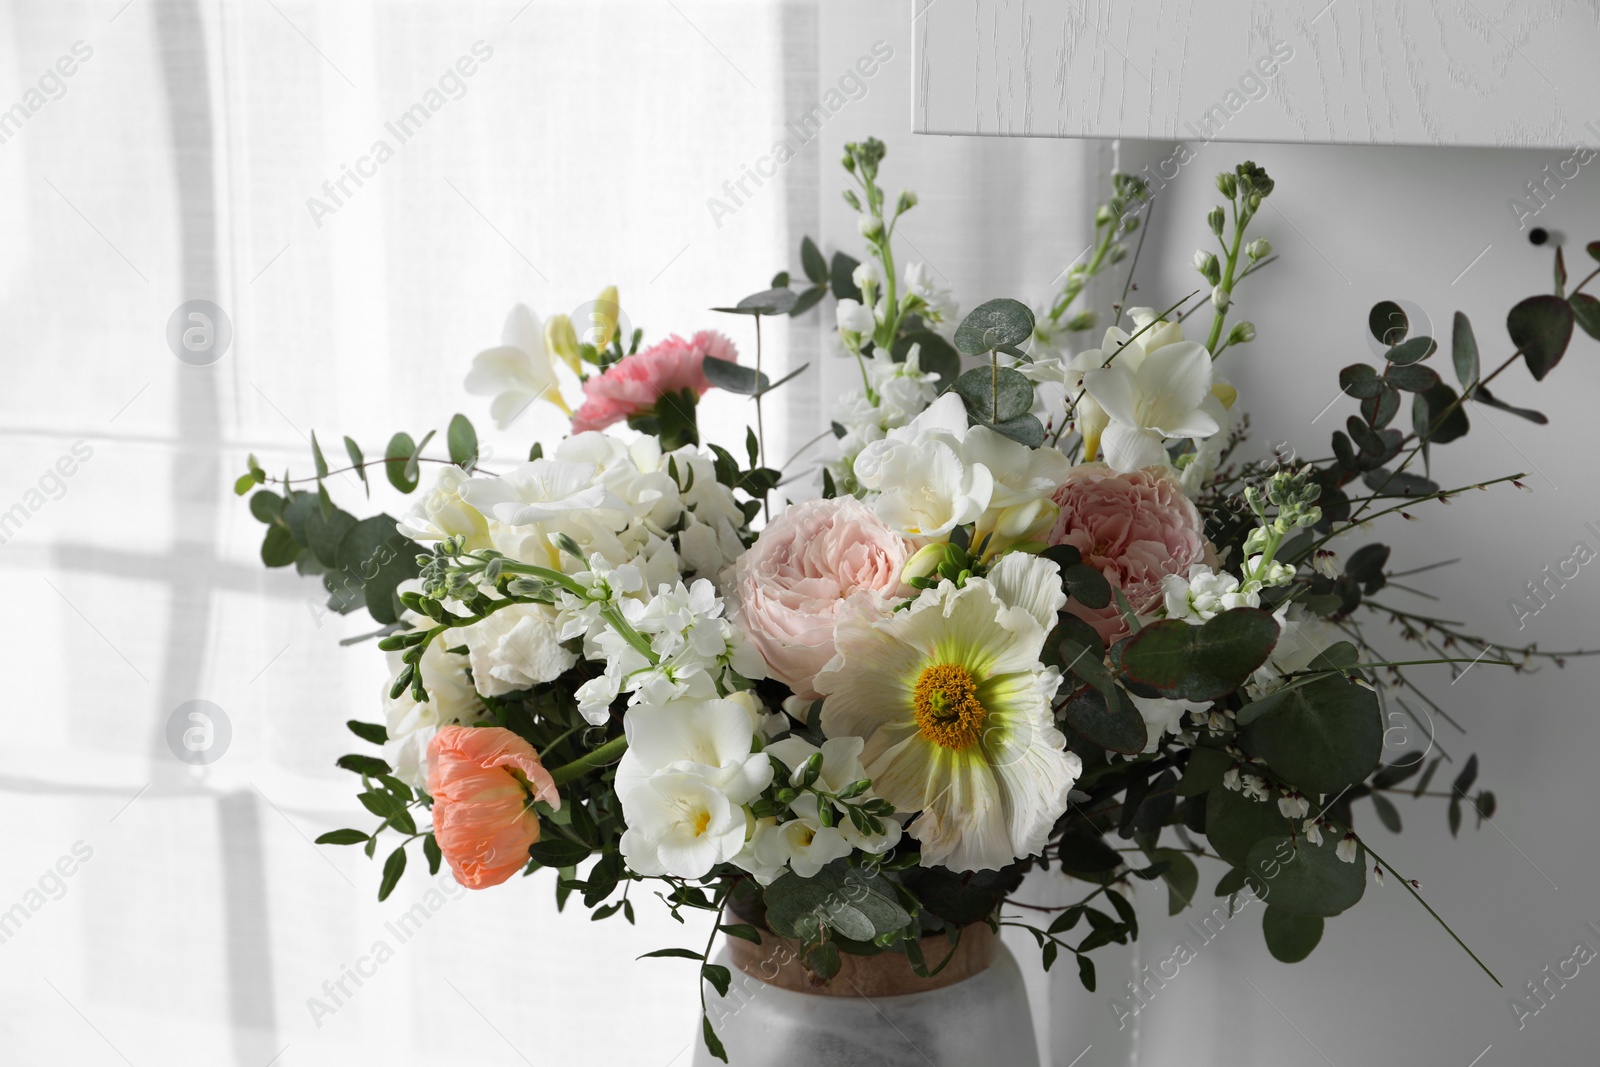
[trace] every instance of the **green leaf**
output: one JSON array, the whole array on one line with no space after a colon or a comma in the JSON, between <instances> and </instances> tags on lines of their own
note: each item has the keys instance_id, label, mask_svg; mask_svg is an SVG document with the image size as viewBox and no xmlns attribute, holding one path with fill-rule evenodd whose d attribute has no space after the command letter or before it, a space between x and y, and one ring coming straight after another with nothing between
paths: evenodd
<instances>
[{"instance_id":1,"label":"green leaf","mask_svg":"<svg viewBox=\"0 0 1600 1067\"><path fill-rule=\"evenodd\" d=\"M362 452L358 445L348 434L342 439L354 469L370 496L370 486Z\"/></svg>"},{"instance_id":2,"label":"green leaf","mask_svg":"<svg viewBox=\"0 0 1600 1067\"><path fill-rule=\"evenodd\" d=\"M457 465L466 468L475 462L478 454L478 440L476 432L471 422L465 415L457 413L451 419L447 429L447 444L451 461Z\"/></svg>"},{"instance_id":3,"label":"green leaf","mask_svg":"<svg viewBox=\"0 0 1600 1067\"><path fill-rule=\"evenodd\" d=\"M825 285L828 280L828 266L826 260L813 240L807 236L802 239L800 250L803 270L807 278L817 285Z\"/></svg>"},{"instance_id":4,"label":"green leaf","mask_svg":"<svg viewBox=\"0 0 1600 1067\"><path fill-rule=\"evenodd\" d=\"M1088 831L1068 831L1061 836L1057 851L1062 866L1072 872L1088 875L1097 875L1116 870L1123 862L1122 855L1099 834Z\"/></svg>"},{"instance_id":5,"label":"green leaf","mask_svg":"<svg viewBox=\"0 0 1600 1067\"><path fill-rule=\"evenodd\" d=\"M1444 444L1464 436L1470 429L1470 423L1463 407L1455 403L1458 395L1449 385L1438 383L1424 392L1416 394L1413 399L1413 427L1418 434L1435 443Z\"/></svg>"},{"instance_id":6,"label":"green leaf","mask_svg":"<svg viewBox=\"0 0 1600 1067\"><path fill-rule=\"evenodd\" d=\"M337 575L331 575L330 591L352 592L357 586L361 589L362 601L373 618L383 626L398 622L398 604L395 590L399 584L420 574L416 559L419 547L397 531L394 518L385 513L357 521L341 538L336 554Z\"/></svg>"},{"instance_id":7,"label":"green leaf","mask_svg":"<svg viewBox=\"0 0 1600 1067\"><path fill-rule=\"evenodd\" d=\"M1426 792L1443 760L1443 755L1438 755L1430 762L1412 793L1413 797L1420 797Z\"/></svg>"},{"instance_id":8,"label":"green leaf","mask_svg":"<svg viewBox=\"0 0 1600 1067\"><path fill-rule=\"evenodd\" d=\"M679 948L668 948L651 951L640 955L635 959L656 958L682 958L700 961L706 959L702 953L691 949Z\"/></svg>"},{"instance_id":9,"label":"green leaf","mask_svg":"<svg viewBox=\"0 0 1600 1067\"><path fill-rule=\"evenodd\" d=\"M728 967L709 963L703 965L701 969L701 977L716 989L717 993L721 996L726 996L731 984L731 973Z\"/></svg>"},{"instance_id":10,"label":"green leaf","mask_svg":"<svg viewBox=\"0 0 1600 1067\"><path fill-rule=\"evenodd\" d=\"M1391 552L1390 546L1379 543L1373 543L1364 546L1351 554L1344 567L1344 573L1359 582L1368 582L1382 574Z\"/></svg>"},{"instance_id":11,"label":"green leaf","mask_svg":"<svg viewBox=\"0 0 1600 1067\"><path fill-rule=\"evenodd\" d=\"M815 307L828 292L826 286L821 285L808 289L799 294L795 303L789 312L790 317L797 317Z\"/></svg>"},{"instance_id":12,"label":"green leaf","mask_svg":"<svg viewBox=\"0 0 1600 1067\"><path fill-rule=\"evenodd\" d=\"M1377 790L1391 788L1406 780L1421 770L1424 760L1423 754L1415 751L1404 754L1393 763L1381 766L1371 779L1370 785Z\"/></svg>"},{"instance_id":13,"label":"green leaf","mask_svg":"<svg viewBox=\"0 0 1600 1067\"><path fill-rule=\"evenodd\" d=\"M790 872L775 881L765 889L767 926L780 935L805 940L816 932L816 924L820 922L850 940L867 942L880 935L904 928L911 922L911 917L901 905L892 885L880 875L847 866L841 861L834 861L808 880Z\"/></svg>"},{"instance_id":14,"label":"green leaf","mask_svg":"<svg viewBox=\"0 0 1600 1067\"><path fill-rule=\"evenodd\" d=\"M862 301L862 291L855 285L852 274L860 262L841 252L836 252L832 258L830 271L832 292L837 299L851 299Z\"/></svg>"},{"instance_id":15,"label":"green leaf","mask_svg":"<svg viewBox=\"0 0 1600 1067\"><path fill-rule=\"evenodd\" d=\"M818 980L827 981L837 976L842 968L839 946L830 940L820 944L807 946L804 956L804 965Z\"/></svg>"},{"instance_id":16,"label":"green leaf","mask_svg":"<svg viewBox=\"0 0 1600 1067\"><path fill-rule=\"evenodd\" d=\"M385 453L385 468L388 479L392 485L403 493L410 493L416 489L418 480L415 476L408 476L408 463L417 450L415 443L408 433L400 432L392 436Z\"/></svg>"},{"instance_id":17,"label":"green leaf","mask_svg":"<svg viewBox=\"0 0 1600 1067\"><path fill-rule=\"evenodd\" d=\"M728 360L706 359L703 365L705 375L712 385L734 394L752 396L768 391L771 387L768 377L763 373L758 373L754 368L741 365Z\"/></svg>"},{"instance_id":18,"label":"green leaf","mask_svg":"<svg viewBox=\"0 0 1600 1067\"><path fill-rule=\"evenodd\" d=\"M1586 293L1576 293L1568 299L1576 322L1583 330L1593 338L1600 340L1600 300Z\"/></svg>"},{"instance_id":19,"label":"green leaf","mask_svg":"<svg viewBox=\"0 0 1600 1067\"><path fill-rule=\"evenodd\" d=\"M316 477L319 481L327 477L329 468L316 437L314 429L310 436Z\"/></svg>"},{"instance_id":20,"label":"green leaf","mask_svg":"<svg viewBox=\"0 0 1600 1067\"><path fill-rule=\"evenodd\" d=\"M1214 897L1230 896L1244 889L1248 880L1247 874L1243 869L1236 867L1230 867L1229 871L1219 881L1214 890Z\"/></svg>"},{"instance_id":21,"label":"green leaf","mask_svg":"<svg viewBox=\"0 0 1600 1067\"><path fill-rule=\"evenodd\" d=\"M259 471L250 471L236 479L234 486L235 495L242 496L249 492L253 487L264 482L265 478L264 473Z\"/></svg>"},{"instance_id":22,"label":"green leaf","mask_svg":"<svg viewBox=\"0 0 1600 1067\"><path fill-rule=\"evenodd\" d=\"M1415 336L1393 346L1384 353L1386 361L1390 364L1390 368L1415 364L1430 357L1437 349L1437 344L1431 337Z\"/></svg>"},{"instance_id":23,"label":"green leaf","mask_svg":"<svg viewBox=\"0 0 1600 1067\"><path fill-rule=\"evenodd\" d=\"M389 792L373 789L358 795L357 799L368 811L379 818L387 820L406 809L406 804Z\"/></svg>"},{"instance_id":24,"label":"green leaf","mask_svg":"<svg viewBox=\"0 0 1600 1067\"><path fill-rule=\"evenodd\" d=\"M1463 769L1452 783L1452 791L1457 794L1465 795L1475 782L1478 775L1478 759L1475 753L1470 755Z\"/></svg>"},{"instance_id":25,"label":"green leaf","mask_svg":"<svg viewBox=\"0 0 1600 1067\"><path fill-rule=\"evenodd\" d=\"M1403 471L1391 472L1381 467L1364 473L1363 482L1376 493L1380 492L1388 496L1423 496L1440 492L1440 488L1437 483L1418 475Z\"/></svg>"},{"instance_id":26,"label":"green leaf","mask_svg":"<svg viewBox=\"0 0 1600 1067\"><path fill-rule=\"evenodd\" d=\"M1130 680L1158 691L1163 697L1200 701L1219 699L1238 689L1266 660L1277 641L1279 626L1270 613L1256 608L1236 608L1224 612L1198 627L1179 620L1162 620L1150 624L1118 646L1119 667Z\"/></svg>"},{"instance_id":27,"label":"green leaf","mask_svg":"<svg viewBox=\"0 0 1600 1067\"><path fill-rule=\"evenodd\" d=\"M1440 376L1428 366L1414 364L1393 364L1387 368L1384 379L1387 383L1396 388L1411 392L1424 392L1440 384ZM1405 342L1408 346L1414 342ZM1432 341L1428 339L1430 346Z\"/></svg>"},{"instance_id":28,"label":"green leaf","mask_svg":"<svg viewBox=\"0 0 1600 1067\"><path fill-rule=\"evenodd\" d=\"M1018 371L1010 368L978 367L957 377L952 389L964 400L969 416L981 424L995 426L1027 415L1032 405L1034 388L1033 383Z\"/></svg>"},{"instance_id":29,"label":"green leaf","mask_svg":"<svg viewBox=\"0 0 1600 1067\"><path fill-rule=\"evenodd\" d=\"M1088 688L1073 697L1066 705L1064 716L1067 725L1081 736L1101 747L1126 755L1141 753L1148 742L1148 728L1143 718L1128 698L1113 686L1109 697L1097 689Z\"/></svg>"},{"instance_id":30,"label":"green leaf","mask_svg":"<svg viewBox=\"0 0 1600 1067\"><path fill-rule=\"evenodd\" d=\"M1291 785L1306 793L1334 793L1364 780L1377 767L1381 756L1383 723L1376 696L1372 691L1335 674L1296 688L1281 690L1255 701L1256 717L1245 729L1245 745Z\"/></svg>"},{"instance_id":31,"label":"green leaf","mask_svg":"<svg viewBox=\"0 0 1600 1067\"><path fill-rule=\"evenodd\" d=\"M1036 417L1030 414L1026 414L1017 418L994 424L991 428L1003 436L1007 437L1031 448L1038 448L1043 445L1045 433L1043 425Z\"/></svg>"},{"instance_id":32,"label":"green leaf","mask_svg":"<svg viewBox=\"0 0 1600 1067\"><path fill-rule=\"evenodd\" d=\"M737 937L761 945L762 941L759 931L755 926L747 924L722 924L717 928L732 937Z\"/></svg>"},{"instance_id":33,"label":"green leaf","mask_svg":"<svg viewBox=\"0 0 1600 1067\"><path fill-rule=\"evenodd\" d=\"M1381 822L1390 832L1398 834L1402 831L1402 822L1398 811L1390 800L1380 792L1373 792L1370 796L1376 814Z\"/></svg>"},{"instance_id":34,"label":"green leaf","mask_svg":"<svg viewBox=\"0 0 1600 1067\"><path fill-rule=\"evenodd\" d=\"M1469 321L1463 313L1457 311L1454 316L1452 335L1452 360L1458 380L1464 391L1479 379L1480 371L1479 353L1477 343Z\"/></svg>"},{"instance_id":35,"label":"green leaf","mask_svg":"<svg viewBox=\"0 0 1600 1067\"><path fill-rule=\"evenodd\" d=\"M1548 417L1536 410L1516 407L1505 402L1492 395L1486 387L1480 385L1472 394L1472 399L1485 404L1518 416L1539 425L1545 425L1549 423Z\"/></svg>"},{"instance_id":36,"label":"green leaf","mask_svg":"<svg viewBox=\"0 0 1600 1067\"><path fill-rule=\"evenodd\" d=\"M552 837L541 840L530 847L530 856L542 866L556 868L575 866L591 854L591 850L565 838Z\"/></svg>"},{"instance_id":37,"label":"green leaf","mask_svg":"<svg viewBox=\"0 0 1600 1067\"><path fill-rule=\"evenodd\" d=\"M1290 833L1292 825L1272 802L1251 800L1241 793L1225 789L1214 789L1207 794L1205 834L1216 853L1232 866L1244 868L1252 847L1261 839Z\"/></svg>"},{"instance_id":38,"label":"green leaf","mask_svg":"<svg viewBox=\"0 0 1600 1067\"><path fill-rule=\"evenodd\" d=\"M1021 345L1031 337L1035 324L1034 314L1026 305L1014 299L1000 298L985 302L972 310L956 329L954 340L956 349L964 355L977 355L1004 345Z\"/></svg>"},{"instance_id":39,"label":"green leaf","mask_svg":"<svg viewBox=\"0 0 1600 1067\"><path fill-rule=\"evenodd\" d=\"M431 830L423 839L423 848L425 857L427 861L430 875L438 873L442 862L442 853L434 834Z\"/></svg>"},{"instance_id":40,"label":"green leaf","mask_svg":"<svg viewBox=\"0 0 1600 1067\"><path fill-rule=\"evenodd\" d=\"M753 294L742 299L733 307L718 307L711 310L725 313L749 315L774 315L787 314L794 306L797 300L796 293L786 288L773 288Z\"/></svg>"},{"instance_id":41,"label":"green leaf","mask_svg":"<svg viewBox=\"0 0 1600 1067\"><path fill-rule=\"evenodd\" d=\"M1319 916L1299 915L1269 904L1263 916L1263 933L1270 952L1276 960L1286 963L1297 963L1307 958L1322 938L1325 920Z\"/></svg>"},{"instance_id":42,"label":"green leaf","mask_svg":"<svg viewBox=\"0 0 1600 1067\"><path fill-rule=\"evenodd\" d=\"M362 843L368 841L369 835L361 831L353 829L337 829L323 834L315 839L315 844L346 845Z\"/></svg>"},{"instance_id":43,"label":"green leaf","mask_svg":"<svg viewBox=\"0 0 1600 1067\"><path fill-rule=\"evenodd\" d=\"M378 897L380 901L386 900L392 892L406 867L406 855L404 845L393 851L385 862L382 879L379 890Z\"/></svg>"},{"instance_id":44,"label":"green leaf","mask_svg":"<svg viewBox=\"0 0 1600 1067\"><path fill-rule=\"evenodd\" d=\"M703 1039L709 1053L721 1062L728 1063L728 1056L722 1043L718 1038L712 1026L709 1016L703 1015L702 1019L703 1025L702 1029Z\"/></svg>"},{"instance_id":45,"label":"green leaf","mask_svg":"<svg viewBox=\"0 0 1600 1067\"><path fill-rule=\"evenodd\" d=\"M378 745L385 744L388 740L387 729L382 725L349 720L346 724L348 729L363 739Z\"/></svg>"},{"instance_id":46,"label":"green leaf","mask_svg":"<svg viewBox=\"0 0 1600 1067\"><path fill-rule=\"evenodd\" d=\"M341 510L336 510L325 516L320 508L314 510L307 516L305 524L305 539L315 558L326 567L331 568L338 566L337 555L339 546L343 538L356 523L355 517Z\"/></svg>"},{"instance_id":47,"label":"green leaf","mask_svg":"<svg viewBox=\"0 0 1600 1067\"><path fill-rule=\"evenodd\" d=\"M300 550L289 530L285 526L275 524L268 529L260 550L260 556L264 565L269 568L283 567L294 563Z\"/></svg>"},{"instance_id":48,"label":"green leaf","mask_svg":"<svg viewBox=\"0 0 1600 1067\"><path fill-rule=\"evenodd\" d=\"M1101 572L1088 564L1078 563L1061 568L1061 576L1063 585L1070 598L1091 609L1102 609L1111 603L1111 586Z\"/></svg>"},{"instance_id":49,"label":"green leaf","mask_svg":"<svg viewBox=\"0 0 1600 1067\"><path fill-rule=\"evenodd\" d=\"M1177 795L1185 797L1191 797L1216 789L1221 783L1222 778L1233 762L1233 758L1221 750L1201 747L1192 750L1184 776L1178 786Z\"/></svg>"},{"instance_id":50,"label":"green leaf","mask_svg":"<svg viewBox=\"0 0 1600 1067\"><path fill-rule=\"evenodd\" d=\"M272 524L282 512L286 502L283 497L269 490L260 490L250 497L249 506L252 516L264 524Z\"/></svg>"},{"instance_id":51,"label":"green leaf","mask_svg":"<svg viewBox=\"0 0 1600 1067\"><path fill-rule=\"evenodd\" d=\"M1198 889L1199 873L1195 864L1188 854L1176 849L1163 849L1152 850L1148 855L1152 861L1164 861L1171 865L1160 875L1167 884L1169 897L1169 916L1177 915L1191 903Z\"/></svg>"},{"instance_id":52,"label":"green leaf","mask_svg":"<svg viewBox=\"0 0 1600 1067\"><path fill-rule=\"evenodd\" d=\"M1340 371L1339 378L1341 390L1349 396L1360 399L1367 399L1378 396L1384 389L1383 381L1373 367L1363 363L1348 365Z\"/></svg>"},{"instance_id":53,"label":"green leaf","mask_svg":"<svg viewBox=\"0 0 1600 1067\"><path fill-rule=\"evenodd\" d=\"M1087 991L1093 993L1096 988L1096 976L1095 965L1089 956L1080 954L1076 957L1078 965L1080 981Z\"/></svg>"},{"instance_id":54,"label":"green leaf","mask_svg":"<svg viewBox=\"0 0 1600 1067\"><path fill-rule=\"evenodd\" d=\"M1361 856L1352 864L1339 859L1336 853L1339 834L1325 833L1322 845L1312 845L1306 838L1281 835L1261 838L1251 846L1246 865L1252 889L1270 905L1297 915L1330 916L1342 913L1361 899L1366 885L1365 862Z\"/></svg>"},{"instance_id":55,"label":"green leaf","mask_svg":"<svg viewBox=\"0 0 1600 1067\"><path fill-rule=\"evenodd\" d=\"M1536 380L1542 380L1561 359L1570 341L1575 319L1573 308L1566 300L1554 295L1539 295L1525 299L1513 307L1507 317L1507 329L1512 341L1522 353L1529 369Z\"/></svg>"},{"instance_id":56,"label":"green leaf","mask_svg":"<svg viewBox=\"0 0 1600 1067\"><path fill-rule=\"evenodd\" d=\"M420 476L420 462L422 453L428 444L435 435L437 431L430 430L417 444L414 452L406 462L403 472L404 477L414 486L418 483Z\"/></svg>"},{"instance_id":57,"label":"green leaf","mask_svg":"<svg viewBox=\"0 0 1600 1067\"><path fill-rule=\"evenodd\" d=\"M1374 304L1369 313L1369 329L1373 337L1381 344L1388 346L1396 345L1405 339L1409 328L1408 318L1403 310L1393 301L1384 300Z\"/></svg>"},{"instance_id":58,"label":"green leaf","mask_svg":"<svg viewBox=\"0 0 1600 1067\"><path fill-rule=\"evenodd\" d=\"M373 777L390 774L392 769L387 762L376 757L358 754L349 754L339 758L335 763L339 767L360 774Z\"/></svg>"}]
</instances>

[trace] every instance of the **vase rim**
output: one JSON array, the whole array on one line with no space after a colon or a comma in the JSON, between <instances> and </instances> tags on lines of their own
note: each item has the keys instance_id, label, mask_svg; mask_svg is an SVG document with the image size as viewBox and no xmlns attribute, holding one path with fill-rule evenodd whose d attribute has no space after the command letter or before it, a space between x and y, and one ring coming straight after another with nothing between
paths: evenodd
<instances>
[{"instance_id":1,"label":"vase rim","mask_svg":"<svg viewBox=\"0 0 1600 1067\"><path fill-rule=\"evenodd\" d=\"M728 937L729 957L740 970L766 984L799 993L822 996L861 996L869 998L906 995L946 988L984 972L997 958L999 938L986 921L962 927L954 950L944 932L920 938L923 955L930 969L945 964L936 974L926 978L916 975L905 952L889 950L869 956L840 952L841 968L835 977L825 982L818 982L801 961L801 943L762 929L760 945L739 937Z\"/></svg>"}]
</instances>

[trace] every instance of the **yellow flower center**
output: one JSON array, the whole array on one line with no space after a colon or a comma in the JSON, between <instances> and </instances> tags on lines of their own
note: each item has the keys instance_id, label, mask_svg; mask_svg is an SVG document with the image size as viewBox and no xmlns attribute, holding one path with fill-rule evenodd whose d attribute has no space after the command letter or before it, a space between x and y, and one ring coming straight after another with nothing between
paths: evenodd
<instances>
[{"instance_id":1,"label":"yellow flower center","mask_svg":"<svg viewBox=\"0 0 1600 1067\"><path fill-rule=\"evenodd\" d=\"M695 836L698 837L705 833L711 820L710 810L702 809L693 815L692 820Z\"/></svg>"},{"instance_id":2,"label":"yellow flower center","mask_svg":"<svg viewBox=\"0 0 1600 1067\"><path fill-rule=\"evenodd\" d=\"M965 666L946 663L925 668L917 680L914 691L914 706L921 736L945 748L960 751L978 743L987 712L977 697L977 684Z\"/></svg>"}]
</instances>

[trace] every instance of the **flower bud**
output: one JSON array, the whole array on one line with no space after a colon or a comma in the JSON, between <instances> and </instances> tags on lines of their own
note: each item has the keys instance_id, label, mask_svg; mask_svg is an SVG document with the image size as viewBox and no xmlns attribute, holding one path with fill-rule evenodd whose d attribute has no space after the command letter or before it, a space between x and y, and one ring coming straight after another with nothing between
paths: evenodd
<instances>
[{"instance_id":1,"label":"flower bud","mask_svg":"<svg viewBox=\"0 0 1600 1067\"><path fill-rule=\"evenodd\" d=\"M1097 227L1108 224L1114 221L1115 215L1109 206L1103 204L1097 210L1095 214L1095 223Z\"/></svg>"},{"instance_id":2,"label":"flower bud","mask_svg":"<svg viewBox=\"0 0 1600 1067\"><path fill-rule=\"evenodd\" d=\"M907 190L901 193L897 205L897 214L903 213L910 210L916 206L919 202L917 195L913 191Z\"/></svg>"},{"instance_id":3,"label":"flower bud","mask_svg":"<svg viewBox=\"0 0 1600 1067\"><path fill-rule=\"evenodd\" d=\"M1246 344L1254 340L1256 336L1256 329L1251 322L1245 321L1237 324L1230 332L1228 338L1228 345Z\"/></svg>"},{"instance_id":4,"label":"flower bud","mask_svg":"<svg viewBox=\"0 0 1600 1067\"><path fill-rule=\"evenodd\" d=\"M1217 206L1208 214L1208 223L1213 233L1220 237L1223 231L1225 225L1226 217L1224 210L1221 206Z\"/></svg>"},{"instance_id":5,"label":"flower bud","mask_svg":"<svg viewBox=\"0 0 1600 1067\"><path fill-rule=\"evenodd\" d=\"M1215 254L1204 250L1196 250L1192 261L1195 268L1209 283L1215 286L1219 283L1221 275L1219 261Z\"/></svg>"},{"instance_id":6,"label":"flower bud","mask_svg":"<svg viewBox=\"0 0 1600 1067\"><path fill-rule=\"evenodd\" d=\"M841 164L846 171L850 173L854 173L856 165L853 153L847 150L841 160Z\"/></svg>"},{"instance_id":7,"label":"flower bud","mask_svg":"<svg viewBox=\"0 0 1600 1067\"><path fill-rule=\"evenodd\" d=\"M1231 200L1237 196L1237 179L1233 173L1223 172L1217 175L1216 185L1221 194Z\"/></svg>"},{"instance_id":8,"label":"flower bud","mask_svg":"<svg viewBox=\"0 0 1600 1067\"><path fill-rule=\"evenodd\" d=\"M1214 287L1211 296L1211 301L1216 309L1220 311L1226 310L1231 301L1231 296L1227 289L1219 284Z\"/></svg>"},{"instance_id":9,"label":"flower bud","mask_svg":"<svg viewBox=\"0 0 1600 1067\"><path fill-rule=\"evenodd\" d=\"M882 235L884 226L881 219L874 215L863 215L858 220L858 229L862 237L874 241Z\"/></svg>"},{"instance_id":10,"label":"flower bud","mask_svg":"<svg viewBox=\"0 0 1600 1067\"><path fill-rule=\"evenodd\" d=\"M1094 326L1097 319L1096 313L1092 310L1085 310L1067 321L1065 328L1069 331L1082 331L1090 329Z\"/></svg>"},{"instance_id":11,"label":"flower bud","mask_svg":"<svg viewBox=\"0 0 1600 1067\"><path fill-rule=\"evenodd\" d=\"M545 343L548 350L563 361L576 374L581 374L581 360L576 333L569 317L563 314L555 314L545 324Z\"/></svg>"},{"instance_id":12,"label":"flower bud","mask_svg":"<svg viewBox=\"0 0 1600 1067\"><path fill-rule=\"evenodd\" d=\"M843 193L844 200L856 211L861 211L862 207L858 197L853 190L845 189Z\"/></svg>"},{"instance_id":13,"label":"flower bud","mask_svg":"<svg viewBox=\"0 0 1600 1067\"><path fill-rule=\"evenodd\" d=\"M1247 256L1253 261L1258 261L1270 255L1273 248L1267 239L1259 238L1246 245Z\"/></svg>"},{"instance_id":14,"label":"flower bud","mask_svg":"<svg viewBox=\"0 0 1600 1067\"><path fill-rule=\"evenodd\" d=\"M594 345L597 350L604 350L617 335L620 307L617 287L613 285L603 289L594 303L593 321L597 329Z\"/></svg>"},{"instance_id":15,"label":"flower bud","mask_svg":"<svg viewBox=\"0 0 1600 1067\"><path fill-rule=\"evenodd\" d=\"M905 565L902 572L902 580L907 582L916 578L925 578L934 574L941 565L952 560L951 546L946 543L934 543L925 546L912 555Z\"/></svg>"}]
</instances>

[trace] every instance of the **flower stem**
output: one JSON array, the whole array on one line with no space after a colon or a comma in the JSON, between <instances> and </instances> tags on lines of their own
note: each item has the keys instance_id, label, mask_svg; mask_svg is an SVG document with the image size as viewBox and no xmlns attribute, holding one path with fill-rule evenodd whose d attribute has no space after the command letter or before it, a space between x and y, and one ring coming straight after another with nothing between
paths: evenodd
<instances>
[{"instance_id":1,"label":"flower stem","mask_svg":"<svg viewBox=\"0 0 1600 1067\"><path fill-rule=\"evenodd\" d=\"M625 735L618 735L571 762L550 770L551 777L554 783L559 786L590 771L610 764L627 750L628 742Z\"/></svg>"}]
</instances>

